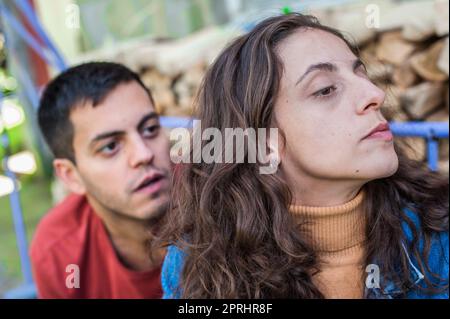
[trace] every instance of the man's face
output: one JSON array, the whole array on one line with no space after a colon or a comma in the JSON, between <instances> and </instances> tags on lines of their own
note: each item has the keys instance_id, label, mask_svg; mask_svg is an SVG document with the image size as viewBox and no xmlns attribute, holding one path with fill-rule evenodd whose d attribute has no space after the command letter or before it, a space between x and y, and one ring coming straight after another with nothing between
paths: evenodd
<instances>
[{"instance_id":1,"label":"man's face","mask_svg":"<svg viewBox=\"0 0 450 319\"><path fill-rule=\"evenodd\" d=\"M286 147L282 155L282 168L286 175L294 179L349 180L358 180L367 181L392 175L398 168L398 159L393 146L392 135L387 131L365 138L378 124L387 123L380 110L386 94L369 80L364 67L343 40L327 32L319 30L299 30L282 42L278 48L278 53L284 66L279 96L275 108L275 115L280 128L284 131L286 138Z\"/></svg>"},{"instance_id":2,"label":"man's face","mask_svg":"<svg viewBox=\"0 0 450 319\"><path fill-rule=\"evenodd\" d=\"M118 85L100 104L93 107L90 102L73 110L70 117L74 130L73 144L76 162L76 168L81 179L86 194L94 207L141 220L149 220L160 215L165 211L169 198L169 191L171 171L171 163L169 155L169 139L160 127L159 120L148 94L136 81Z\"/></svg>"}]
</instances>

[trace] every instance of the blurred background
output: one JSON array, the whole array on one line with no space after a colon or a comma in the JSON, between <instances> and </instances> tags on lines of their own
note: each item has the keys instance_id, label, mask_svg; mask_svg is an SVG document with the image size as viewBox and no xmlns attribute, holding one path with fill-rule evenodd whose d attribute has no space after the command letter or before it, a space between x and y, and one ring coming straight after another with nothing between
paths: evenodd
<instances>
[{"instance_id":1,"label":"blurred background","mask_svg":"<svg viewBox=\"0 0 450 319\"><path fill-rule=\"evenodd\" d=\"M40 92L48 81L66 67L86 61L105 60L123 63L140 74L144 82L153 92L159 112L170 119L189 116L194 95L208 66L231 39L250 30L257 22L268 16L295 11L316 15L322 22L346 32L359 46L372 78L389 93L386 103L389 120L393 122L394 133L411 145L409 156L428 164L431 170L438 170L448 174L449 166L448 126L449 102L448 78L449 72L449 0L406 1L383 0L362 1L330 0L326 1L244 0L0 0L0 242L0 297L32 297L34 293L27 254L28 244L40 219L52 205L63 198L65 191L52 175L51 157L37 129L36 112Z\"/></svg>"}]
</instances>

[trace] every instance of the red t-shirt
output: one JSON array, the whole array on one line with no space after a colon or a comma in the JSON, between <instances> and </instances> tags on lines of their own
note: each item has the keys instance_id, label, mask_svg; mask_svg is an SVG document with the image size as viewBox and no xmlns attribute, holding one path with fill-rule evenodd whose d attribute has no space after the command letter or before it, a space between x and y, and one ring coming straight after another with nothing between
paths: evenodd
<instances>
[{"instance_id":1,"label":"red t-shirt","mask_svg":"<svg viewBox=\"0 0 450 319\"><path fill-rule=\"evenodd\" d=\"M40 298L162 298L162 290L160 279L161 266L149 271L139 272L128 269L118 259L104 225L101 220L95 213L84 196L70 195L48 213L44 217L38 226L30 249L34 278ZM79 289L74 277L78 275ZM70 264L78 266L74 267L65 268Z\"/></svg>"}]
</instances>

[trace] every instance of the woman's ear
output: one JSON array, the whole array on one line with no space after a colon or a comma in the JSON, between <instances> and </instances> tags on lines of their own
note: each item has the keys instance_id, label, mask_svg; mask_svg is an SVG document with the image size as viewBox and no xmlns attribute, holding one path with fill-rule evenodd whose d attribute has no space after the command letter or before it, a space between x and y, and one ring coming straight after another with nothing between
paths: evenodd
<instances>
[{"instance_id":1,"label":"woman's ear","mask_svg":"<svg viewBox=\"0 0 450 319\"><path fill-rule=\"evenodd\" d=\"M268 141L268 147L269 151L268 154L268 158L270 165L276 169L281 162L281 159L279 145L279 133L277 128L272 128L269 130Z\"/></svg>"},{"instance_id":2,"label":"woman's ear","mask_svg":"<svg viewBox=\"0 0 450 319\"><path fill-rule=\"evenodd\" d=\"M72 192L77 194L84 195L86 192L85 186L76 166L71 160L67 159L56 159L53 161L53 165L55 173L60 179L67 188Z\"/></svg>"},{"instance_id":3,"label":"woman's ear","mask_svg":"<svg viewBox=\"0 0 450 319\"><path fill-rule=\"evenodd\" d=\"M263 163L268 163L268 166L260 166L260 174L274 174L277 172L280 162L278 138L279 138L278 129L276 128L270 128L266 135L266 140L263 147L267 148L266 149L267 153L260 157Z\"/></svg>"}]
</instances>

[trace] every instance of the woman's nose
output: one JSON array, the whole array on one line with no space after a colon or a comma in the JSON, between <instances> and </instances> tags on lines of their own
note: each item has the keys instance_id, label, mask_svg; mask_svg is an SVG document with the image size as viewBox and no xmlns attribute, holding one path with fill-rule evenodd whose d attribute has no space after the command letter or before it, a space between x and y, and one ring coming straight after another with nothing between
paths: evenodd
<instances>
[{"instance_id":1,"label":"woman's nose","mask_svg":"<svg viewBox=\"0 0 450 319\"><path fill-rule=\"evenodd\" d=\"M358 114L362 114L372 109L376 110L380 109L384 102L386 95L384 91L368 80L364 80L362 84L360 81L360 85L356 88L356 92L360 92L361 99L361 103L358 105L357 110Z\"/></svg>"}]
</instances>

